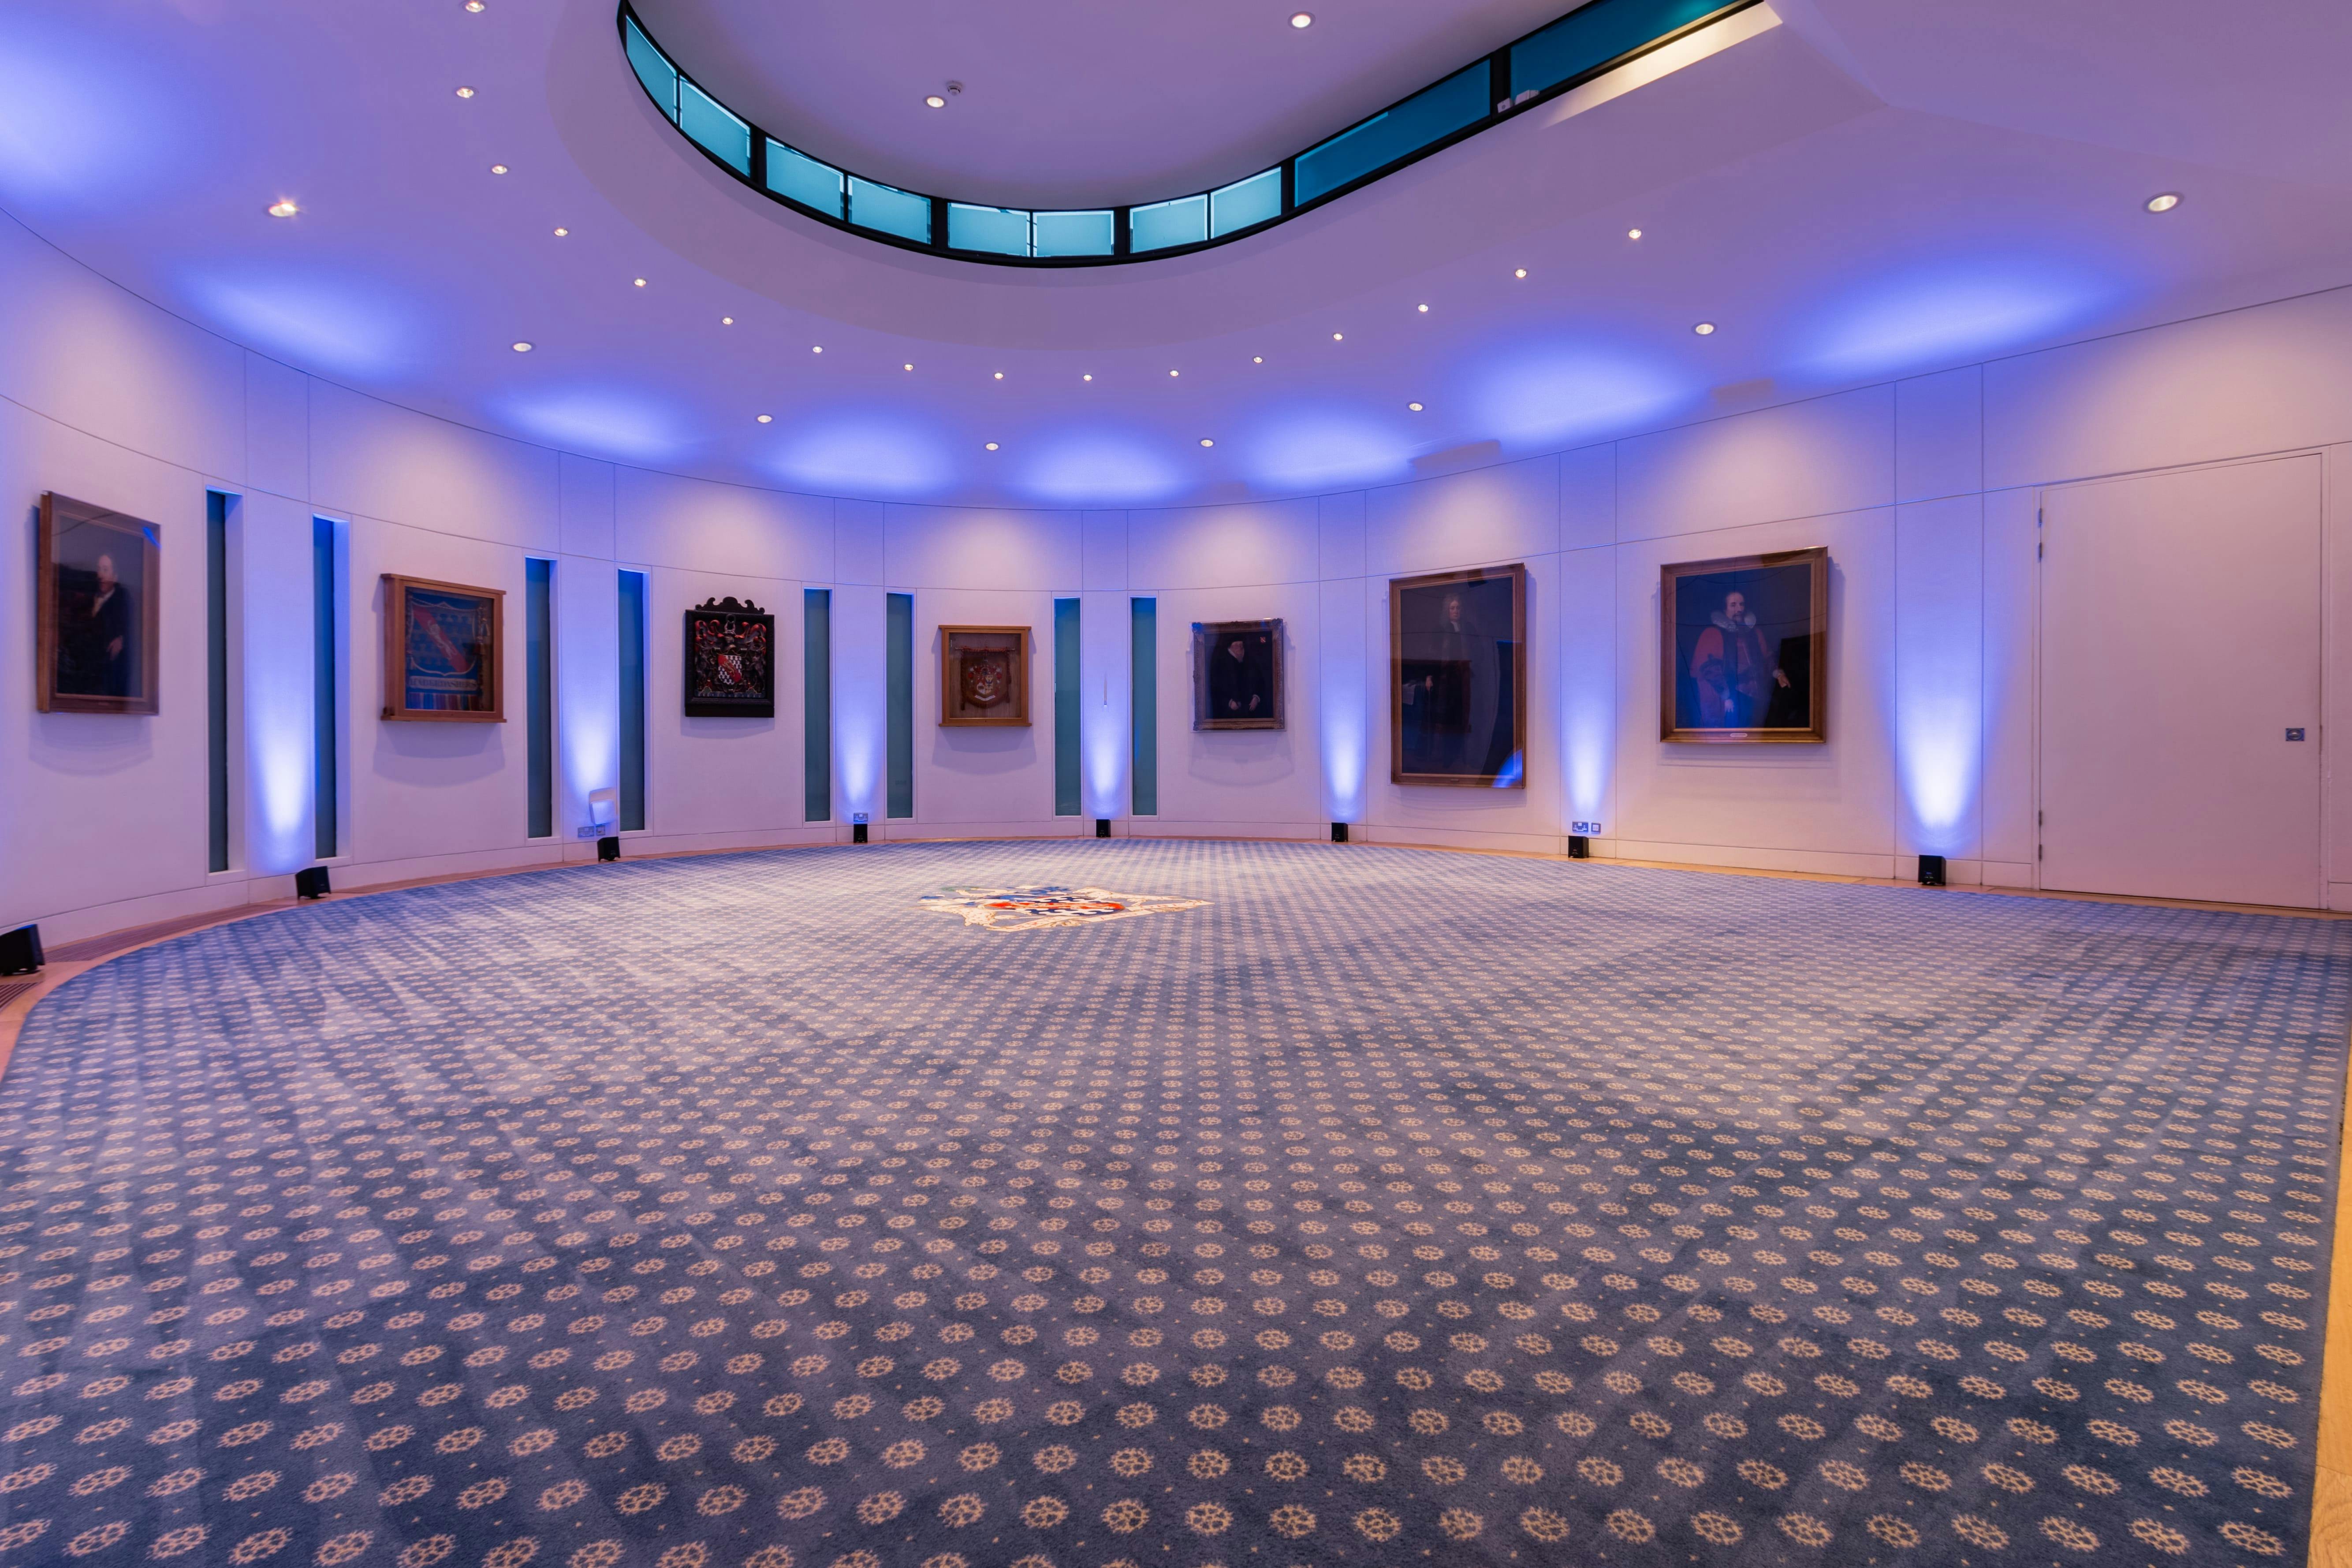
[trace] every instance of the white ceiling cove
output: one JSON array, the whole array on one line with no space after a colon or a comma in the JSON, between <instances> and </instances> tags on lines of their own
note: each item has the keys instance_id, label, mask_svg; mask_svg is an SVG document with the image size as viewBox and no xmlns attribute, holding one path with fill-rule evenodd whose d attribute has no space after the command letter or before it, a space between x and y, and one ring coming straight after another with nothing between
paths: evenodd
<instances>
[{"instance_id":1,"label":"white ceiling cove","mask_svg":"<svg viewBox=\"0 0 2352 1568\"><path fill-rule=\"evenodd\" d=\"M1777 397L1911 374L2352 279L2352 13L2312 0L2220 11L2175 0L1930 5L1920 0L1769 0L1779 24L1580 113L1530 113L1262 236L1184 258L1077 270L1014 270L900 251L803 219L721 174L653 111L622 61L611 0L494 0L323 8L289 0L15 0L0 68L0 205L77 258L173 310L311 373L462 422L603 458L741 482L853 495L1045 505L1173 504L1383 482L1452 461L1555 448ZM646 24L692 72L771 130L863 173L955 196L1018 204L1150 199L1254 171L1549 18L1522 4L1202 5L1116 11L1055 3L986 14L929 0L838 7L645 0ZM919 100L951 77L968 89L942 111ZM2161 217L2142 208L2160 190L2185 196Z\"/></svg>"}]
</instances>

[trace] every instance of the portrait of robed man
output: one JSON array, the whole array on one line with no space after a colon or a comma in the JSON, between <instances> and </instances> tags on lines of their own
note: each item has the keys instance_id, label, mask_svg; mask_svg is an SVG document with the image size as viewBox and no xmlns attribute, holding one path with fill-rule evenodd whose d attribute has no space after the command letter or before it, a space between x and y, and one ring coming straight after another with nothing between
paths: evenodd
<instances>
[{"instance_id":1,"label":"portrait of robed man","mask_svg":"<svg viewBox=\"0 0 2352 1568\"><path fill-rule=\"evenodd\" d=\"M1526 721L1526 573L1521 564L1397 579L1391 582L1391 782L1512 788L1523 786Z\"/></svg>"}]
</instances>

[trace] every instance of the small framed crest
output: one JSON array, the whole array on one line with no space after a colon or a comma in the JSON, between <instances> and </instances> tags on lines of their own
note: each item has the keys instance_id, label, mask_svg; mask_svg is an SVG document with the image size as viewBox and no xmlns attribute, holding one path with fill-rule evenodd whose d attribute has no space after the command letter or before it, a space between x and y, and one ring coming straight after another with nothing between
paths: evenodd
<instances>
[{"instance_id":1,"label":"small framed crest","mask_svg":"<svg viewBox=\"0 0 2352 1568\"><path fill-rule=\"evenodd\" d=\"M747 598L740 602L730 595L686 611L684 713L690 717L773 718L775 700L775 617Z\"/></svg>"},{"instance_id":2,"label":"small framed crest","mask_svg":"<svg viewBox=\"0 0 2352 1568\"><path fill-rule=\"evenodd\" d=\"M1668 565L1661 568L1661 739L1667 742L1743 744L1825 742L1829 648L1829 554L1825 547Z\"/></svg>"},{"instance_id":3,"label":"small framed crest","mask_svg":"<svg viewBox=\"0 0 2352 1568\"><path fill-rule=\"evenodd\" d=\"M1286 727L1283 655L1284 621L1277 619L1193 624L1193 730L1198 731L1244 730L1280 730Z\"/></svg>"},{"instance_id":4,"label":"small framed crest","mask_svg":"<svg viewBox=\"0 0 2352 1568\"><path fill-rule=\"evenodd\" d=\"M503 722L503 592L388 574L383 576L385 644L383 720L450 722Z\"/></svg>"},{"instance_id":5,"label":"small framed crest","mask_svg":"<svg viewBox=\"0 0 2352 1568\"><path fill-rule=\"evenodd\" d=\"M37 552L37 708L42 711L153 716L159 711L159 657L160 543L157 525L53 493L40 500Z\"/></svg>"},{"instance_id":6,"label":"small framed crest","mask_svg":"<svg viewBox=\"0 0 2352 1568\"><path fill-rule=\"evenodd\" d=\"M941 626L940 632L941 656L941 725L946 726L1025 726L1030 724L1029 628L1003 626Z\"/></svg>"}]
</instances>

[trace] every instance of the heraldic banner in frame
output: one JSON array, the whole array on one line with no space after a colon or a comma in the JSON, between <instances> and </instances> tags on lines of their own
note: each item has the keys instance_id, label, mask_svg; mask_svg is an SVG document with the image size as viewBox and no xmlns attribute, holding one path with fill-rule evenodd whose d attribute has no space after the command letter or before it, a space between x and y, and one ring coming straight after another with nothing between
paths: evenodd
<instances>
[{"instance_id":1,"label":"heraldic banner in frame","mask_svg":"<svg viewBox=\"0 0 2352 1568\"><path fill-rule=\"evenodd\" d=\"M1391 783L1518 789L1525 786L1527 583L1523 563L1390 580Z\"/></svg>"},{"instance_id":2,"label":"heraldic banner in frame","mask_svg":"<svg viewBox=\"0 0 2352 1568\"><path fill-rule=\"evenodd\" d=\"M39 503L36 568L37 710L152 716L159 711L160 544L158 525L49 492Z\"/></svg>"},{"instance_id":3,"label":"heraldic banner in frame","mask_svg":"<svg viewBox=\"0 0 2352 1568\"><path fill-rule=\"evenodd\" d=\"M1728 744L1822 742L1826 738L1829 646L1829 555L1825 546L1802 550L1665 565L1661 568L1661 739L1665 742Z\"/></svg>"},{"instance_id":4,"label":"heraldic banner in frame","mask_svg":"<svg viewBox=\"0 0 2352 1568\"><path fill-rule=\"evenodd\" d=\"M1030 724L1030 628L1024 626L940 626L941 726L1026 726Z\"/></svg>"},{"instance_id":5,"label":"heraldic banner in frame","mask_svg":"<svg viewBox=\"0 0 2352 1568\"><path fill-rule=\"evenodd\" d=\"M684 713L689 717L734 717L768 719L775 716L775 616L750 601L730 597L711 599L685 612Z\"/></svg>"},{"instance_id":6,"label":"heraldic banner in frame","mask_svg":"<svg viewBox=\"0 0 2352 1568\"><path fill-rule=\"evenodd\" d=\"M1286 728L1283 650L1285 621L1278 619L1192 624L1193 730L1280 730Z\"/></svg>"},{"instance_id":7,"label":"heraldic banner in frame","mask_svg":"<svg viewBox=\"0 0 2352 1568\"><path fill-rule=\"evenodd\" d=\"M503 722L503 591L388 574L383 574L384 693L382 717L386 720L457 722Z\"/></svg>"}]
</instances>

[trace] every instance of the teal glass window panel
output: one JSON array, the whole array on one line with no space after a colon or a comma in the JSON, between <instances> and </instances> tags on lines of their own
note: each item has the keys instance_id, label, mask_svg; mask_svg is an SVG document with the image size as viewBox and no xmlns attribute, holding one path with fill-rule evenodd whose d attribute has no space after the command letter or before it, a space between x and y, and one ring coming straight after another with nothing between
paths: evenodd
<instances>
[{"instance_id":1,"label":"teal glass window panel","mask_svg":"<svg viewBox=\"0 0 2352 1568\"><path fill-rule=\"evenodd\" d=\"M1301 205L1350 183L1486 117L1491 110L1486 100L1489 67L1484 59L1300 155L1296 159L1295 200Z\"/></svg>"},{"instance_id":2,"label":"teal glass window panel","mask_svg":"<svg viewBox=\"0 0 2352 1568\"><path fill-rule=\"evenodd\" d=\"M227 560L228 498L219 491L208 491L206 536L207 668L207 765L208 871L220 872L230 869L229 673L229 612Z\"/></svg>"},{"instance_id":3,"label":"teal glass window panel","mask_svg":"<svg viewBox=\"0 0 2352 1568\"><path fill-rule=\"evenodd\" d=\"M948 244L951 248L1024 257L1030 254L1029 213L1024 210L1008 209L951 202L948 211Z\"/></svg>"},{"instance_id":4,"label":"teal glass window panel","mask_svg":"<svg viewBox=\"0 0 2352 1568\"><path fill-rule=\"evenodd\" d=\"M1082 813L1081 786L1080 703L1081 601L1076 597L1054 600L1055 815L1076 816Z\"/></svg>"},{"instance_id":5,"label":"teal glass window panel","mask_svg":"<svg viewBox=\"0 0 2352 1568\"><path fill-rule=\"evenodd\" d=\"M1131 598L1130 677L1131 680L1131 811L1137 816L1157 816L1156 598Z\"/></svg>"},{"instance_id":6,"label":"teal glass window panel","mask_svg":"<svg viewBox=\"0 0 2352 1568\"><path fill-rule=\"evenodd\" d=\"M774 193L837 218L843 216L845 177L842 172L772 140L768 141L766 175L769 187Z\"/></svg>"},{"instance_id":7,"label":"teal glass window panel","mask_svg":"<svg viewBox=\"0 0 2352 1568\"><path fill-rule=\"evenodd\" d=\"M912 595L893 593L886 597L886 817L901 819L913 817L914 740L913 735L913 635L914 602Z\"/></svg>"},{"instance_id":8,"label":"teal glass window panel","mask_svg":"<svg viewBox=\"0 0 2352 1568\"><path fill-rule=\"evenodd\" d=\"M1115 252L1115 213L1109 209L1096 210L1037 212L1033 215L1034 256L1042 257L1109 256Z\"/></svg>"},{"instance_id":9,"label":"teal glass window panel","mask_svg":"<svg viewBox=\"0 0 2352 1568\"><path fill-rule=\"evenodd\" d=\"M1595 0L1511 47L1510 81L1514 98L1528 92L1539 92L1570 80L1725 8L1725 0Z\"/></svg>"},{"instance_id":10,"label":"teal glass window panel","mask_svg":"<svg viewBox=\"0 0 2352 1568\"><path fill-rule=\"evenodd\" d=\"M748 174L750 166L751 133L747 123L724 108L692 82L682 80L679 85L677 122L682 132L740 174Z\"/></svg>"},{"instance_id":11,"label":"teal glass window panel","mask_svg":"<svg viewBox=\"0 0 2352 1568\"><path fill-rule=\"evenodd\" d=\"M677 100L678 74L676 69L636 26L633 20L625 25L625 48L630 62L643 86L667 116L675 122L678 118Z\"/></svg>"},{"instance_id":12,"label":"teal glass window panel","mask_svg":"<svg viewBox=\"0 0 2352 1568\"><path fill-rule=\"evenodd\" d=\"M553 836L553 808L551 585L553 562L542 559L526 559L526 689L527 836L535 838Z\"/></svg>"},{"instance_id":13,"label":"teal glass window panel","mask_svg":"<svg viewBox=\"0 0 2352 1568\"><path fill-rule=\"evenodd\" d=\"M338 623L337 524L327 519L314 517L312 537L313 616L313 667L314 857L320 860L336 857L339 843Z\"/></svg>"},{"instance_id":14,"label":"teal glass window panel","mask_svg":"<svg viewBox=\"0 0 2352 1568\"><path fill-rule=\"evenodd\" d=\"M1130 253L1139 253L1203 241L1207 237L1208 196L1202 195L1130 208Z\"/></svg>"},{"instance_id":15,"label":"teal glass window panel","mask_svg":"<svg viewBox=\"0 0 2352 1568\"><path fill-rule=\"evenodd\" d=\"M1211 215L1210 236L1220 237L1277 217L1281 212L1281 169L1277 167L1210 193Z\"/></svg>"},{"instance_id":16,"label":"teal glass window panel","mask_svg":"<svg viewBox=\"0 0 2352 1568\"><path fill-rule=\"evenodd\" d=\"M831 731L830 589L805 589L804 594L803 779L805 821L821 822L832 819L830 734Z\"/></svg>"},{"instance_id":17,"label":"teal glass window panel","mask_svg":"<svg viewBox=\"0 0 2352 1568\"><path fill-rule=\"evenodd\" d=\"M931 202L928 197L851 175L848 179L849 203L847 219L855 225L925 244L930 243Z\"/></svg>"},{"instance_id":18,"label":"teal glass window panel","mask_svg":"<svg viewBox=\"0 0 2352 1568\"><path fill-rule=\"evenodd\" d=\"M646 825L646 574L625 570L618 573L619 627L619 795L616 827L621 831L642 831Z\"/></svg>"}]
</instances>

